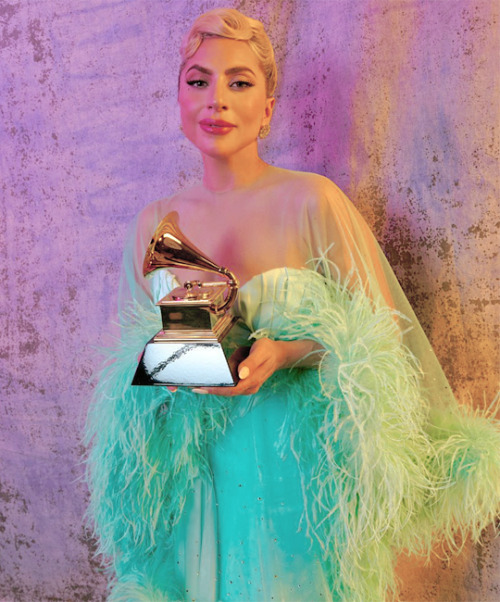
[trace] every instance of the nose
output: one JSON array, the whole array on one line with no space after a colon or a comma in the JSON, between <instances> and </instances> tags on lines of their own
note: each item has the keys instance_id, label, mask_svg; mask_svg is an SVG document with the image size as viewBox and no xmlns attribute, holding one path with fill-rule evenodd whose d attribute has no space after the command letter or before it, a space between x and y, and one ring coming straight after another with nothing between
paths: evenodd
<instances>
[{"instance_id":1,"label":"nose","mask_svg":"<svg viewBox=\"0 0 500 602\"><path fill-rule=\"evenodd\" d=\"M215 111L219 111L227 109L227 107L224 103L217 99L215 99L209 103L209 108L215 110Z\"/></svg>"},{"instance_id":2,"label":"nose","mask_svg":"<svg viewBox=\"0 0 500 602\"><path fill-rule=\"evenodd\" d=\"M212 98L208 104L209 108L216 111L227 110L228 106L227 105L226 91L224 82L219 80L214 83L214 85L212 90L213 94L208 98Z\"/></svg>"}]
</instances>

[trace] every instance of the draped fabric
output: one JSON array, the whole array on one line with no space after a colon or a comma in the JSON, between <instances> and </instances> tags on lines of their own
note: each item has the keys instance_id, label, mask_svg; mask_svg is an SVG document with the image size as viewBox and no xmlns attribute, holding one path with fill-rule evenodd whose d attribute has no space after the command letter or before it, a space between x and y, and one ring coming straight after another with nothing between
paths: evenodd
<instances>
[{"instance_id":1,"label":"draped fabric","mask_svg":"<svg viewBox=\"0 0 500 602\"><path fill-rule=\"evenodd\" d=\"M327 350L318 369L280 371L254 396L234 398L197 395L185 389L172 394L159 387L132 387L129 382L139 351L160 325L153 303L176 282L170 273L160 270L148 281L139 273L145 250L156 224L167 211L206 202L214 212L229 199L198 187L147 207L137 218L126 250L122 286L122 337L101 377L89 424L91 511L102 552L116 580L112 600L134 600L153 595L159 599L244 600L382 599L396 588L392 566L399 550L428 554L437 536L453 543L456 532L471 532L475 540L495 516L500 504L500 432L494 419L460 410L430 346L381 251L362 218L337 187L319 176L271 168L262 181L229 195L244 225L266 203L275 238L267 240L265 221L252 257L253 276L243 284L235 311L247 326L249 336L289 340L311 338ZM281 229L274 227L285 203L290 207ZM259 258L279 266L259 273ZM275 243L291 239L294 245Z\"/></svg>"}]
</instances>

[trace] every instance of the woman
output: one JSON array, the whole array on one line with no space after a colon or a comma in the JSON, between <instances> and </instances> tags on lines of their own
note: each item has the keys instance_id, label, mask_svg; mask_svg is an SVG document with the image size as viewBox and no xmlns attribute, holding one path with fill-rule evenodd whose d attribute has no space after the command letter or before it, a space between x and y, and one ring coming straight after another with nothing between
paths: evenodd
<instances>
[{"instance_id":1,"label":"woman","mask_svg":"<svg viewBox=\"0 0 500 602\"><path fill-rule=\"evenodd\" d=\"M474 538L494 517L500 502L500 435L493 422L461 413L432 351L389 266L364 221L337 187L322 176L274 168L258 157L258 139L268 133L273 110L276 69L272 48L261 24L232 9L216 9L198 18L184 41L179 82L179 98L183 132L201 153L205 174L200 185L146 207L137 217L125 255L121 292L123 335L101 377L89 422L91 510L103 555L109 559L114 580L111 600L352 600L383 599L395 587L392 564L399 549L428 552L436 532L453 542L454 531L471 528ZM177 283L196 276L191 272L157 270L148 281L141 276L144 253L158 223L169 211L177 211L184 234L216 262L237 274L242 285L236 310L248 327L250 354L238 366L240 381L235 388L167 389L129 386L138 352L159 326L154 304Z\"/></svg>"}]
</instances>

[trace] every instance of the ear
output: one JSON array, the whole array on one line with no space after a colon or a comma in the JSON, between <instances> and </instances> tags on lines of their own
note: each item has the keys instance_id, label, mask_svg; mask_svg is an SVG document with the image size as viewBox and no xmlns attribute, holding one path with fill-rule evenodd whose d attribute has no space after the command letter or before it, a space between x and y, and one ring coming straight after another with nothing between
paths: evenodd
<instances>
[{"instance_id":1,"label":"ear","mask_svg":"<svg viewBox=\"0 0 500 602\"><path fill-rule=\"evenodd\" d=\"M262 121L262 125L267 125L270 123L272 116L275 103L275 97L271 97L266 99L266 103L264 113L264 117Z\"/></svg>"}]
</instances>

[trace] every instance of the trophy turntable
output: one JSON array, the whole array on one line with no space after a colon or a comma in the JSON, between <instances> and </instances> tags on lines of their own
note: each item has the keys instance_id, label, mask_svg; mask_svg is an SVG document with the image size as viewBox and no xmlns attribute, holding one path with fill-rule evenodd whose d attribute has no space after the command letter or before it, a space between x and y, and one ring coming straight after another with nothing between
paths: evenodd
<instances>
[{"instance_id":1,"label":"trophy turntable","mask_svg":"<svg viewBox=\"0 0 500 602\"><path fill-rule=\"evenodd\" d=\"M237 277L226 268L219 266L207 257L184 236L178 225L178 214L172 211L159 224L146 252L143 267L144 277L160 268L181 267L205 271L222 275L226 279L214 282L188 281L182 286L174 289L157 303L161 310L162 328L146 345L133 379L132 385L215 386L233 386L237 383L236 368L230 366L228 360L231 348L228 335L238 319L228 311L236 299L238 288Z\"/></svg>"}]
</instances>

